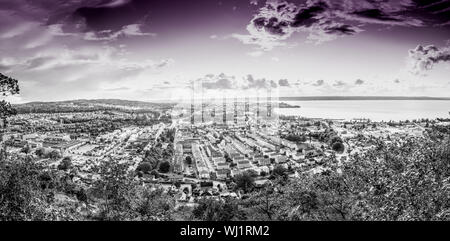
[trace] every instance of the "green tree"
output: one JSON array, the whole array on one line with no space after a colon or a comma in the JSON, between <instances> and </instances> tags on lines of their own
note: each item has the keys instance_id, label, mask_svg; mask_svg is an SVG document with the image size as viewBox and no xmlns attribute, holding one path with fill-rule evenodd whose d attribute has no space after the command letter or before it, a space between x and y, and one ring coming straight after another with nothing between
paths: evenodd
<instances>
[{"instance_id":1,"label":"green tree","mask_svg":"<svg viewBox=\"0 0 450 241\"><path fill-rule=\"evenodd\" d=\"M65 170L63 171L69 170L72 166L72 161L70 157L64 157L61 161L59 165L58 164L58 169L61 170Z\"/></svg>"},{"instance_id":2,"label":"green tree","mask_svg":"<svg viewBox=\"0 0 450 241\"><path fill-rule=\"evenodd\" d=\"M254 188L255 182L254 178L251 173L247 172L243 172L242 174L239 174L234 177L234 181L236 184L236 188L245 192L245 193L249 192Z\"/></svg>"},{"instance_id":3,"label":"green tree","mask_svg":"<svg viewBox=\"0 0 450 241\"><path fill-rule=\"evenodd\" d=\"M226 221L239 220L244 219L243 212L239 208L237 201L230 199L216 200L214 199L204 198L199 200L198 205L193 209L192 214L193 218L198 220L207 221Z\"/></svg>"},{"instance_id":4,"label":"green tree","mask_svg":"<svg viewBox=\"0 0 450 241\"><path fill-rule=\"evenodd\" d=\"M0 220L12 220L16 221L27 220L46 220L46 214L45 210L47 205L45 196L41 189L41 186L38 178L43 167L34 163L32 159L25 159L7 160L0 162Z\"/></svg>"},{"instance_id":5,"label":"green tree","mask_svg":"<svg viewBox=\"0 0 450 241\"><path fill-rule=\"evenodd\" d=\"M332 144L332 150L340 153L344 152L345 148L344 144L340 142L336 142Z\"/></svg>"},{"instance_id":6,"label":"green tree","mask_svg":"<svg viewBox=\"0 0 450 241\"><path fill-rule=\"evenodd\" d=\"M161 163L159 167L159 172L164 173L168 173L170 170L171 166L169 162L167 161L165 161Z\"/></svg>"},{"instance_id":7,"label":"green tree","mask_svg":"<svg viewBox=\"0 0 450 241\"><path fill-rule=\"evenodd\" d=\"M94 197L99 199L100 207L100 213L94 218L102 220L127 220L132 219L133 215L131 210L130 197L131 199L130 193L133 189L133 180L131 176L127 171L128 169L128 165L124 163L120 163L116 160L111 159L102 161L99 173L100 177L94 185L93 190L90 191Z\"/></svg>"}]
</instances>

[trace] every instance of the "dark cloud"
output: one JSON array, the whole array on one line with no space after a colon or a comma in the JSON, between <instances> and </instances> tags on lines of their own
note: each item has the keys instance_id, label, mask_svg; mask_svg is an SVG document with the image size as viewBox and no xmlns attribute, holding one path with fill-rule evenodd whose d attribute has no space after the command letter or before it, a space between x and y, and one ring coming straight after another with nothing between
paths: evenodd
<instances>
[{"instance_id":1,"label":"dark cloud","mask_svg":"<svg viewBox=\"0 0 450 241\"><path fill-rule=\"evenodd\" d=\"M315 86L321 86L325 83L324 80L318 80L313 84L311 85Z\"/></svg>"},{"instance_id":2,"label":"dark cloud","mask_svg":"<svg viewBox=\"0 0 450 241\"><path fill-rule=\"evenodd\" d=\"M355 85L363 85L365 83L364 80L360 79L358 79L355 81Z\"/></svg>"},{"instance_id":3,"label":"dark cloud","mask_svg":"<svg viewBox=\"0 0 450 241\"><path fill-rule=\"evenodd\" d=\"M84 21L88 29L96 31L110 30L117 31L128 25L143 21L151 9L151 1L136 0L126 1L119 1L115 0L113 1L108 1L103 4L97 5L90 5L78 8L74 11L73 16L75 18Z\"/></svg>"},{"instance_id":4,"label":"dark cloud","mask_svg":"<svg viewBox=\"0 0 450 241\"><path fill-rule=\"evenodd\" d=\"M382 21L401 21L400 19L396 18L385 13L382 10L378 9L364 9L366 10L356 11L351 14L353 14L357 16L370 19L374 19Z\"/></svg>"},{"instance_id":5,"label":"dark cloud","mask_svg":"<svg viewBox=\"0 0 450 241\"><path fill-rule=\"evenodd\" d=\"M285 21L280 20L275 17L271 17L270 19L267 19L263 17L262 17L257 18L252 20L254 26L258 29L263 29L270 34L283 36L283 35L287 34L286 29L288 27L289 23Z\"/></svg>"},{"instance_id":6,"label":"dark cloud","mask_svg":"<svg viewBox=\"0 0 450 241\"><path fill-rule=\"evenodd\" d=\"M395 83L397 84L401 82L400 81L399 79L395 79L394 82Z\"/></svg>"},{"instance_id":7,"label":"dark cloud","mask_svg":"<svg viewBox=\"0 0 450 241\"><path fill-rule=\"evenodd\" d=\"M358 29L353 26L346 24L338 24L337 26L333 26L325 27L325 32L328 34L336 34L347 35L351 35L357 33Z\"/></svg>"},{"instance_id":8,"label":"dark cloud","mask_svg":"<svg viewBox=\"0 0 450 241\"><path fill-rule=\"evenodd\" d=\"M409 50L409 56L410 62L411 72L415 74L422 74L426 71L431 70L435 64L442 62L450 62L450 47L439 48L433 45L424 46L419 45L414 49Z\"/></svg>"},{"instance_id":9,"label":"dark cloud","mask_svg":"<svg viewBox=\"0 0 450 241\"><path fill-rule=\"evenodd\" d=\"M286 79L281 79L278 81L278 85L280 86L289 87L290 85L289 81Z\"/></svg>"},{"instance_id":10,"label":"dark cloud","mask_svg":"<svg viewBox=\"0 0 450 241\"><path fill-rule=\"evenodd\" d=\"M374 24L390 26L421 27L450 27L450 1L446 0L433 1L411 0L342 0L330 1L319 0L297 1L275 1L267 0L265 5L261 7L247 27L250 35L245 38L241 36L235 36L246 44L257 44L268 50L275 46L279 46L295 32L304 32L308 34L308 41L319 43L332 40L340 36L357 34L365 29L370 29L369 25Z\"/></svg>"},{"instance_id":11,"label":"dark cloud","mask_svg":"<svg viewBox=\"0 0 450 241\"><path fill-rule=\"evenodd\" d=\"M319 21L320 17L318 17L319 14L325 12L328 7L328 5L324 2L320 1L308 6L299 9L292 20L291 24L289 24L293 27L302 27L300 26L308 27L315 23Z\"/></svg>"}]
</instances>

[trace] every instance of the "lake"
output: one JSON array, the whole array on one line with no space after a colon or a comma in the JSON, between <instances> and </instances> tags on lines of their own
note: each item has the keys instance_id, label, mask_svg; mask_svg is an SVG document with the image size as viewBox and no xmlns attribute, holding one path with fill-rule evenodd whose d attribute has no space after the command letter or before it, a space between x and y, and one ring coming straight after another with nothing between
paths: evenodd
<instances>
[{"instance_id":1,"label":"lake","mask_svg":"<svg viewBox=\"0 0 450 241\"><path fill-rule=\"evenodd\" d=\"M349 120L355 118L368 118L374 121L388 121L408 120L424 118L428 118L432 119L439 118L450 118L450 100L340 100L330 101L282 101L291 105L298 105L302 108L285 108L275 109L276 113L284 115L301 116L303 117L314 118L344 119Z\"/></svg>"}]
</instances>

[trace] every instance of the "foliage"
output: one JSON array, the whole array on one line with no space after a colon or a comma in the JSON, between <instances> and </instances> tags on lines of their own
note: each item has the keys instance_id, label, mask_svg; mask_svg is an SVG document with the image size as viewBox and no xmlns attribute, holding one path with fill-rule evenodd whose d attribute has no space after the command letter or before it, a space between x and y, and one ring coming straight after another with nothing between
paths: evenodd
<instances>
[{"instance_id":1,"label":"foliage","mask_svg":"<svg viewBox=\"0 0 450 241\"><path fill-rule=\"evenodd\" d=\"M343 143L339 142L336 142L332 144L332 150L337 152L342 153L345 149L345 147Z\"/></svg>"},{"instance_id":2,"label":"foliage","mask_svg":"<svg viewBox=\"0 0 450 241\"><path fill-rule=\"evenodd\" d=\"M150 163L146 162L141 162L136 169L136 172L140 172L148 174L152 171L152 167Z\"/></svg>"},{"instance_id":3,"label":"foliage","mask_svg":"<svg viewBox=\"0 0 450 241\"><path fill-rule=\"evenodd\" d=\"M58 166L59 171L60 170L65 170L63 171L69 170L72 166L72 162L70 157L65 157L65 159L64 157Z\"/></svg>"},{"instance_id":4,"label":"foliage","mask_svg":"<svg viewBox=\"0 0 450 241\"><path fill-rule=\"evenodd\" d=\"M245 192L249 192L254 188L255 182L254 178L251 172L244 172L241 174L239 174L234 177L234 180L236 184L236 188Z\"/></svg>"},{"instance_id":5,"label":"foliage","mask_svg":"<svg viewBox=\"0 0 450 241\"><path fill-rule=\"evenodd\" d=\"M147 186L143 186L133 179L133 174L127 172L128 168L127 164L112 160L102 162L100 170L100 178L91 192L100 204L100 212L93 218L99 220L172 220L171 215L175 208L175 202L173 197L166 193L161 189L154 190Z\"/></svg>"},{"instance_id":6,"label":"foliage","mask_svg":"<svg viewBox=\"0 0 450 241\"><path fill-rule=\"evenodd\" d=\"M300 173L300 177L286 184L280 183L275 183L272 188L266 188L252 193L250 197L245 201L250 219L279 220L449 220L450 216L449 186L450 172L450 142L448 138L443 141L434 141L427 139L410 138L389 144L379 143L377 147L363 154L352 156L348 162L344 162L341 166L337 164L330 166L330 170L315 174L306 172Z\"/></svg>"},{"instance_id":7,"label":"foliage","mask_svg":"<svg viewBox=\"0 0 450 241\"><path fill-rule=\"evenodd\" d=\"M239 220L244 218L243 213L240 209L236 200L228 199L221 200L217 200L206 198L204 198L199 200L198 206L195 207L192 212L192 215L194 219L206 221L226 221Z\"/></svg>"},{"instance_id":8,"label":"foliage","mask_svg":"<svg viewBox=\"0 0 450 241\"><path fill-rule=\"evenodd\" d=\"M287 169L281 165L276 165L272 171L270 178L273 179L277 179L279 178L283 180L287 180L288 176Z\"/></svg>"},{"instance_id":9,"label":"foliage","mask_svg":"<svg viewBox=\"0 0 450 241\"><path fill-rule=\"evenodd\" d=\"M30 159L18 159L11 162L4 160L0 161L0 220L45 220L45 198L44 194L41 190L40 184L38 179L40 170L43 168L36 164Z\"/></svg>"},{"instance_id":10,"label":"foliage","mask_svg":"<svg viewBox=\"0 0 450 241\"><path fill-rule=\"evenodd\" d=\"M159 172L164 173L166 173L170 171L171 166L169 162L167 161L162 162L159 166Z\"/></svg>"}]
</instances>

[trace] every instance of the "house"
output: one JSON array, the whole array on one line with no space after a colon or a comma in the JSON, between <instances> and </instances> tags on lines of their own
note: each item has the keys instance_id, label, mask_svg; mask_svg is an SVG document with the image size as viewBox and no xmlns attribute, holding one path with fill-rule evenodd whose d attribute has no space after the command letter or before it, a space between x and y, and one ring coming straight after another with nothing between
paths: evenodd
<instances>
[{"instance_id":1,"label":"house","mask_svg":"<svg viewBox=\"0 0 450 241\"><path fill-rule=\"evenodd\" d=\"M244 169L251 168L252 166L249 160L241 160L237 162L237 167L240 169Z\"/></svg>"},{"instance_id":2,"label":"house","mask_svg":"<svg viewBox=\"0 0 450 241\"><path fill-rule=\"evenodd\" d=\"M229 169L220 169L216 171L216 175L217 179L227 179L231 174L231 170Z\"/></svg>"},{"instance_id":3,"label":"house","mask_svg":"<svg viewBox=\"0 0 450 241\"><path fill-rule=\"evenodd\" d=\"M221 162L223 163L218 163L216 168L217 170L224 169L228 169L230 168L230 164L225 162Z\"/></svg>"}]
</instances>

